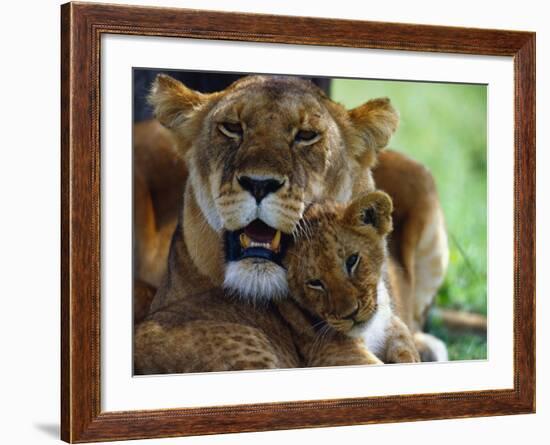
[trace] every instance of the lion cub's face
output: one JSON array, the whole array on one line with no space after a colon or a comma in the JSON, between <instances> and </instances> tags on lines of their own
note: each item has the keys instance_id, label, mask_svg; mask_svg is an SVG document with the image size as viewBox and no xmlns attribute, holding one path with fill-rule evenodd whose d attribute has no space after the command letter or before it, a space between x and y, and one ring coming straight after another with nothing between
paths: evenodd
<instances>
[{"instance_id":1,"label":"lion cub's face","mask_svg":"<svg viewBox=\"0 0 550 445\"><path fill-rule=\"evenodd\" d=\"M391 229L391 218L392 204L389 196L382 192L372 192L354 201L347 207L337 204L315 205L308 210L301 226L302 231L298 240L289 249L285 262L288 268L288 282L291 295L307 311L325 321L333 328L348 335L351 330L360 331L376 311L378 285L382 277L384 263L386 256L386 235Z\"/></svg>"},{"instance_id":2,"label":"lion cub's face","mask_svg":"<svg viewBox=\"0 0 550 445\"><path fill-rule=\"evenodd\" d=\"M327 198L342 202L351 198L355 178L360 174L370 179L369 168L374 161L376 151L385 145L397 125L397 115L387 100L372 101L349 112L330 100L313 83L296 78L257 76L241 79L222 92L206 95L191 90L167 76L159 76L151 95L157 118L174 132L181 151L185 154L195 198L206 221L221 237L225 260L225 287L243 296L253 298L269 298L287 295L286 274L281 266L290 236L296 229L305 209L310 203Z\"/></svg>"}]
</instances>

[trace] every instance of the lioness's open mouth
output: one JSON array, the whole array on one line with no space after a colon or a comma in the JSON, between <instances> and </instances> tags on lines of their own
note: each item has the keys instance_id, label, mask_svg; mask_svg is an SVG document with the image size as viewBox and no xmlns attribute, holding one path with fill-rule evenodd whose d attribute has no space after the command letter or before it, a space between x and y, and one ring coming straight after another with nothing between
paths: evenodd
<instances>
[{"instance_id":1,"label":"lioness's open mouth","mask_svg":"<svg viewBox=\"0 0 550 445\"><path fill-rule=\"evenodd\" d=\"M229 231L225 232L225 245L226 261L238 261L247 258L256 258L268 260L281 265L281 260L284 255L287 242L287 236L280 231L269 226L259 219L257 219L242 229L235 231Z\"/></svg>"}]
</instances>

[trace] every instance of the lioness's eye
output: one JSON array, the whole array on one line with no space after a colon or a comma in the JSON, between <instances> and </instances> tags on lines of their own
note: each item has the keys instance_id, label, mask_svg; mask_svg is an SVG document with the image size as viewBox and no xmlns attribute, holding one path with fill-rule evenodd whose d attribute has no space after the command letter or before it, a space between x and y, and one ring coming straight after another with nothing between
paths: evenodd
<instances>
[{"instance_id":1,"label":"lioness's eye","mask_svg":"<svg viewBox=\"0 0 550 445\"><path fill-rule=\"evenodd\" d=\"M315 279L313 280L309 280L306 282L307 286L313 289L324 291L325 289L324 285L321 280Z\"/></svg>"},{"instance_id":2,"label":"lioness's eye","mask_svg":"<svg viewBox=\"0 0 550 445\"><path fill-rule=\"evenodd\" d=\"M225 135L231 138L237 138L242 136L243 132L243 130L241 124L239 123L224 122L220 124L219 123L218 127L221 132Z\"/></svg>"},{"instance_id":3,"label":"lioness's eye","mask_svg":"<svg viewBox=\"0 0 550 445\"><path fill-rule=\"evenodd\" d=\"M355 253L351 255L346 259L346 268L349 275L351 275L359 262L359 253Z\"/></svg>"},{"instance_id":4,"label":"lioness's eye","mask_svg":"<svg viewBox=\"0 0 550 445\"><path fill-rule=\"evenodd\" d=\"M295 141L307 145L315 143L320 137L320 136L317 132L309 130L300 130L296 133L295 137Z\"/></svg>"}]
</instances>

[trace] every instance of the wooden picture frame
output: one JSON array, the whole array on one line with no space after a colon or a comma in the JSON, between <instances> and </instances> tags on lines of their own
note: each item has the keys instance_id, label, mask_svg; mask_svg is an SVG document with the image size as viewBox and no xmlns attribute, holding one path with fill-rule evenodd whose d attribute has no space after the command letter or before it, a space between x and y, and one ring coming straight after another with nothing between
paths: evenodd
<instances>
[{"instance_id":1,"label":"wooden picture frame","mask_svg":"<svg viewBox=\"0 0 550 445\"><path fill-rule=\"evenodd\" d=\"M61 7L61 54L62 166L61 323L61 437L68 442L84 442L330 426L529 413L535 412L535 33L296 17L96 4L67 3ZM283 43L292 44L506 56L513 57L515 74L514 273L514 389L325 400L126 412L102 412L100 401L100 230L100 78L101 38L102 34L118 34Z\"/></svg>"}]
</instances>

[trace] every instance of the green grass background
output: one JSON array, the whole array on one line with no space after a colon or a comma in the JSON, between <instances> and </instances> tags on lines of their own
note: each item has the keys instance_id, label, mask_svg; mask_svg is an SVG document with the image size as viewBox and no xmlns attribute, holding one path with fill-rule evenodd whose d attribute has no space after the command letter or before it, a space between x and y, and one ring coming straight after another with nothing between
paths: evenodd
<instances>
[{"instance_id":1,"label":"green grass background","mask_svg":"<svg viewBox=\"0 0 550 445\"><path fill-rule=\"evenodd\" d=\"M332 82L331 97L349 108L357 106L369 99L377 97L389 97L400 114L400 125L390 144L391 148L402 152L428 166L434 175L445 216L449 235L450 261L445 280L437 296L437 305L487 315L486 273L487 255L487 183L486 179L487 115L487 88L483 85L337 79ZM478 335L459 335L448 332L436 315L432 314L427 329L446 342L452 360L485 359L487 355L486 338Z\"/></svg>"}]
</instances>

